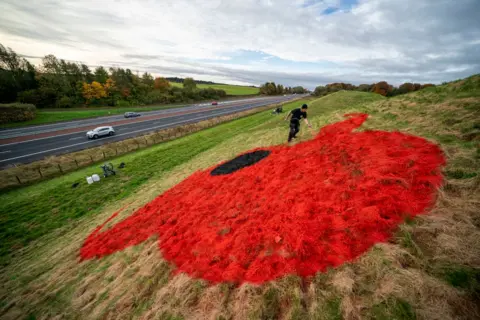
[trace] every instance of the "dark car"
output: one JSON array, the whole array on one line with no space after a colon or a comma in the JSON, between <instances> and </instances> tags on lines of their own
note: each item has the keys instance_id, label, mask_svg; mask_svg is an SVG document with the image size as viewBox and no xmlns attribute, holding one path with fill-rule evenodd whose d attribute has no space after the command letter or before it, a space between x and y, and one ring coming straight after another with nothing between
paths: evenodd
<instances>
[{"instance_id":1,"label":"dark car","mask_svg":"<svg viewBox=\"0 0 480 320\"><path fill-rule=\"evenodd\" d=\"M124 115L125 118L136 117L140 116L140 113L134 112L126 112Z\"/></svg>"},{"instance_id":2,"label":"dark car","mask_svg":"<svg viewBox=\"0 0 480 320\"><path fill-rule=\"evenodd\" d=\"M218 105L218 102L217 101L213 101L212 104L213 105Z\"/></svg>"}]
</instances>

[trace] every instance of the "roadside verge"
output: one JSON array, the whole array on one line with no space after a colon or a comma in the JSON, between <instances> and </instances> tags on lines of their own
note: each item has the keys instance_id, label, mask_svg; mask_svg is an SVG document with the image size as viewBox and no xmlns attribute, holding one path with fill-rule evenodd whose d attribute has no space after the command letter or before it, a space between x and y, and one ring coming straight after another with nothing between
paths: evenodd
<instances>
[{"instance_id":1,"label":"roadside verge","mask_svg":"<svg viewBox=\"0 0 480 320\"><path fill-rule=\"evenodd\" d=\"M223 116L194 123L187 124L172 128L152 132L128 139L72 153L56 156L51 156L42 160L0 171L0 190L21 186L62 175L93 164L99 162L111 159L118 156L157 144L163 142L175 139L223 123L251 115L266 110L274 108L286 102L281 102L233 114ZM290 103L299 100L299 98L287 102Z\"/></svg>"}]
</instances>

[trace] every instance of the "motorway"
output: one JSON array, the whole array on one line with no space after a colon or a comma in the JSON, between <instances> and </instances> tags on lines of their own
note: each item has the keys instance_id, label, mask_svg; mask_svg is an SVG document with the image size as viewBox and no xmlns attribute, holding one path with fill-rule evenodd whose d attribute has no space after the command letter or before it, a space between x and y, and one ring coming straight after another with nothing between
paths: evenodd
<instances>
[{"instance_id":1,"label":"motorway","mask_svg":"<svg viewBox=\"0 0 480 320\"><path fill-rule=\"evenodd\" d=\"M260 98L253 98L220 102L216 107L209 104L198 104L155 111L141 112L141 117L125 119L122 115L94 118L43 125L4 130L0 130L0 167L5 168L16 164L27 163L45 158L47 156L63 154L81 150L112 142L146 134L151 132L197 122L216 117L235 113L270 104L285 102L300 96L294 95ZM112 125L117 133L113 136L90 140L86 139L86 131L105 125Z\"/></svg>"}]
</instances>

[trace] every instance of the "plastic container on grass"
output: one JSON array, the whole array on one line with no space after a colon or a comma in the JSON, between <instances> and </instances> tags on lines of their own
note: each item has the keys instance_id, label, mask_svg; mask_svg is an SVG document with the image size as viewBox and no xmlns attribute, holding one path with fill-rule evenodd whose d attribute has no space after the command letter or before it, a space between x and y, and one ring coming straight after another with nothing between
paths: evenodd
<instances>
[{"instance_id":1,"label":"plastic container on grass","mask_svg":"<svg viewBox=\"0 0 480 320\"><path fill-rule=\"evenodd\" d=\"M98 174L93 174L92 177L93 181L96 182L100 181L100 178Z\"/></svg>"},{"instance_id":2,"label":"plastic container on grass","mask_svg":"<svg viewBox=\"0 0 480 320\"><path fill-rule=\"evenodd\" d=\"M90 176L86 178L88 184L92 184L94 182L92 176L91 178Z\"/></svg>"}]
</instances>

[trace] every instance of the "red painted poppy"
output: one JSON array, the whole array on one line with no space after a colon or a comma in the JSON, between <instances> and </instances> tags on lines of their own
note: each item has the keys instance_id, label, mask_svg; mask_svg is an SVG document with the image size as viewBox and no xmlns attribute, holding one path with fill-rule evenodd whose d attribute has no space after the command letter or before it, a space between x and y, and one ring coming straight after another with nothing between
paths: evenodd
<instances>
[{"instance_id":1,"label":"red painted poppy","mask_svg":"<svg viewBox=\"0 0 480 320\"><path fill-rule=\"evenodd\" d=\"M354 132L368 117L363 114L351 114L347 120L325 126L313 140L291 146L280 146L257 149L240 156L231 161L194 174L108 230L101 232L101 225L87 238L81 250L82 259L104 256L142 242L153 235L159 235L159 244L163 257L175 265L178 271L214 282L231 281L260 283L293 273L303 276L308 276L356 258L378 242L385 241L405 218L423 213L434 201L435 192L442 182L441 168L445 163L443 153L438 146L421 138L398 132L372 131Z\"/></svg>"}]
</instances>

